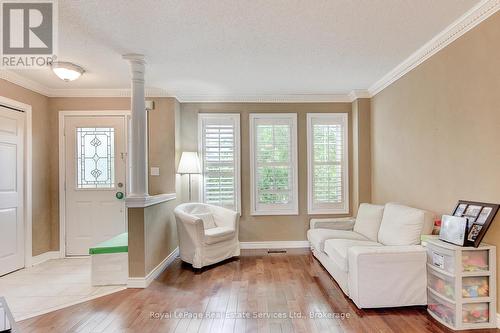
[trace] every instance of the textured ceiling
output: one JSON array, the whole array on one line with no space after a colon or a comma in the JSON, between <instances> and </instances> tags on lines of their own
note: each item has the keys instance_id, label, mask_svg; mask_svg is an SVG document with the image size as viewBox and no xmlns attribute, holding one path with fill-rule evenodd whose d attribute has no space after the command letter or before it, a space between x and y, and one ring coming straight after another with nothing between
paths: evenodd
<instances>
[{"instance_id":1,"label":"textured ceiling","mask_svg":"<svg viewBox=\"0 0 500 333\"><path fill-rule=\"evenodd\" d=\"M146 86L165 89L173 95L256 94L321 94L349 92L354 89L366 89L476 4L478 0L218 0L136 1L128 0L59 0L59 60L75 62L88 71L81 79L70 83L61 81L47 69L17 71L20 75L34 80L50 88L129 88L128 64L120 58L123 53L144 53L147 58Z\"/></svg>"}]
</instances>

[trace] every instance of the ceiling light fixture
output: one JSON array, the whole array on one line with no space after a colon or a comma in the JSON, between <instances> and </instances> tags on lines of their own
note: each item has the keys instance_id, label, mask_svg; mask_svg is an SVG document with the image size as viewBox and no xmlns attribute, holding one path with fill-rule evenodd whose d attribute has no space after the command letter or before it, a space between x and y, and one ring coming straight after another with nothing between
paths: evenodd
<instances>
[{"instance_id":1,"label":"ceiling light fixture","mask_svg":"<svg viewBox=\"0 0 500 333\"><path fill-rule=\"evenodd\" d=\"M53 71L58 77L66 82L73 81L79 78L85 71L82 67L79 66L69 62L54 62L50 65Z\"/></svg>"}]
</instances>

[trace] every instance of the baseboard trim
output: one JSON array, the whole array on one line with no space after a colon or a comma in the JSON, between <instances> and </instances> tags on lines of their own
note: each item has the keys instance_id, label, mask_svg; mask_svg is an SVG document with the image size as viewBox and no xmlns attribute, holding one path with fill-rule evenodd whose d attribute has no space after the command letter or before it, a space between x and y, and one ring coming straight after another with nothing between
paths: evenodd
<instances>
[{"instance_id":1,"label":"baseboard trim","mask_svg":"<svg viewBox=\"0 0 500 333\"><path fill-rule=\"evenodd\" d=\"M155 279L179 256L179 248L177 247L173 252L168 255L165 259L150 272L144 277L128 277L127 288L141 288L143 289L148 287L153 281Z\"/></svg>"},{"instance_id":2,"label":"baseboard trim","mask_svg":"<svg viewBox=\"0 0 500 333\"><path fill-rule=\"evenodd\" d=\"M500 314L498 313L497 312L496 319L496 324L497 328L499 328L500 330Z\"/></svg>"},{"instance_id":3,"label":"baseboard trim","mask_svg":"<svg viewBox=\"0 0 500 333\"><path fill-rule=\"evenodd\" d=\"M240 242L240 249L272 249L293 248L309 248L310 246L309 241L264 241L260 242Z\"/></svg>"},{"instance_id":4,"label":"baseboard trim","mask_svg":"<svg viewBox=\"0 0 500 333\"><path fill-rule=\"evenodd\" d=\"M57 259L61 258L60 253L59 251L49 251L33 257L32 256L31 265L32 266L34 266L42 263L52 259Z\"/></svg>"}]
</instances>

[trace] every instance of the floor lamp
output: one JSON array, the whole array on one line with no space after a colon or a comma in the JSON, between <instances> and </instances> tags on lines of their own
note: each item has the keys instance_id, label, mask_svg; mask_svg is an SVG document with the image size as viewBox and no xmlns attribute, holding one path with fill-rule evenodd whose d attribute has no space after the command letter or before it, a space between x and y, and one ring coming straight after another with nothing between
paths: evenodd
<instances>
[{"instance_id":1,"label":"floor lamp","mask_svg":"<svg viewBox=\"0 0 500 333\"><path fill-rule=\"evenodd\" d=\"M191 194L191 174L200 174L200 169L199 160L197 152L182 152L181 158L179 164L177 172L181 175L188 174L189 178L189 201L192 201Z\"/></svg>"}]
</instances>

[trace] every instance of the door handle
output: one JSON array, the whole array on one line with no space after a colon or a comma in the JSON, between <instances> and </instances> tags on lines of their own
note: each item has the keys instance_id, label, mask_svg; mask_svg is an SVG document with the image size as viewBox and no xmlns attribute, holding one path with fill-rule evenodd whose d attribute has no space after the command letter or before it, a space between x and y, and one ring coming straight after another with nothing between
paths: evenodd
<instances>
[{"instance_id":1,"label":"door handle","mask_svg":"<svg viewBox=\"0 0 500 333\"><path fill-rule=\"evenodd\" d=\"M119 191L120 192L116 192L115 197L120 200L124 198L124 193Z\"/></svg>"}]
</instances>

